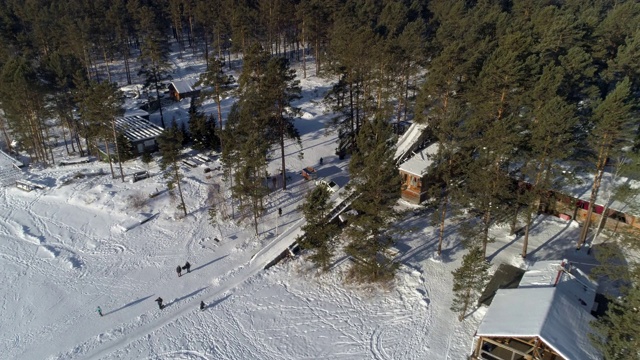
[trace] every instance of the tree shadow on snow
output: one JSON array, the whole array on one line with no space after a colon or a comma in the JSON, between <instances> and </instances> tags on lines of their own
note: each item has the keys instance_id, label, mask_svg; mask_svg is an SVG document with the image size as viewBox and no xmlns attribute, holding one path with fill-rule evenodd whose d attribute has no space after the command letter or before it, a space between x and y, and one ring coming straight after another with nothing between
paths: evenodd
<instances>
[{"instance_id":1,"label":"tree shadow on snow","mask_svg":"<svg viewBox=\"0 0 640 360\"><path fill-rule=\"evenodd\" d=\"M153 296L153 294L148 296L147 296L134 301L127 304L117 309L113 310L109 312L104 313L105 316L111 314L112 314L121 310L128 307L133 306L146 300Z\"/></svg>"},{"instance_id":2,"label":"tree shadow on snow","mask_svg":"<svg viewBox=\"0 0 640 360\"><path fill-rule=\"evenodd\" d=\"M201 288L191 293L179 298L177 298L172 301L171 302L164 305L164 308L166 308L173 305L174 304L181 301L194 296L209 287L207 286L202 288Z\"/></svg>"},{"instance_id":3,"label":"tree shadow on snow","mask_svg":"<svg viewBox=\"0 0 640 360\"><path fill-rule=\"evenodd\" d=\"M193 272L200 269L205 267L226 257L229 255L225 255L218 258L212 260L207 263L204 264L199 266L192 269L191 268L191 272Z\"/></svg>"},{"instance_id":4,"label":"tree shadow on snow","mask_svg":"<svg viewBox=\"0 0 640 360\"><path fill-rule=\"evenodd\" d=\"M207 309L212 308L216 306L224 301L230 297L231 297L231 294L228 294L228 295L218 300L213 302L205 307L204 309Z\"/></svg>"},{"instance_id":5,"label":"tree shadow on snow","mask_svg":"<svg viewBox=\"0 0 640 360\"><path fill-rule=\"evenodd\" d=\"M554 259L558 258L559 254L563 254L566 250L571 249L572 240L578 238L570 235L573 231L568 231L571 223L567 223L565 227L532 251L528 252L527 258L535 261L542 260Z\"/></svg>"},{"instance_id":6,"label":"tree shadow on snow","mask_svg":"<svg viewBox=\"0 0 640 360\"><path fill-rule=\"evenodd\" d=\"M418 263L431 258L435 258L439 235L439 229L436 229L433 236L420 245L412 248L408 245L400 249L397 243L395 247L399 249L402 254L399 258L401 262L406 264L411 263ZM443 235L443 241L441 254L437 260L446 263L452 262L455 254L463 249L461 243L453 239L458 230L459 224L450 224L447 227ZM405 251L406 247L410 250Z\"/></svg>"}]
</instances>

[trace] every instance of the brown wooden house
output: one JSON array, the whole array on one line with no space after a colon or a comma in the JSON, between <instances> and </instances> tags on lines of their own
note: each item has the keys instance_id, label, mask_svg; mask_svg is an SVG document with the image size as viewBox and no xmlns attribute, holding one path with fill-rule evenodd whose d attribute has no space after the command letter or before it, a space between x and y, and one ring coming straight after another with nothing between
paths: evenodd
<instances>
[{"instance_id":1,"label":"brown wooden house","mask_svg":"<svg viewBox=\"0 0 640 360\"><path fill-rule=\"evenodd\" d=\"M415 204L419 204L427 199L426 185L428 180L428 170L438 150L438 144L435 143L417 153L399 166L399 170L402 178L402 186L401 197L408 202Z\"/></svg>"},{"instance_id":2,"label":"brown wooden house","mask_svg":"<svg viewBox=\"0 0 640 360\"><path fill-rule=\"evenodd\" d=\"M170 95L174 100L179 101L185 98L189 97L193 97L199 95L200 89L195 86L197 79L191 78L187 78L189 79L184 79L172 81L168 86Z\"/></svg>"},{"instance_id":3,"label":"brown wooden house","mask_svg":"<svg viewBox=\"0 0 640 360\"><path fill-rule=\"evenodd\" d=\"M545 261L534 264L533 268L526 271L517 289L498 289L475 335L475 345L471 359L508 360L520 359L527 360L600 360L600 356L591 344L588 335L592 331L589 323L595 319L591 313L597 305L595 298L597 285L578 269L572 268L568 262L552 261Z\"/></svg>"}]
</instances>

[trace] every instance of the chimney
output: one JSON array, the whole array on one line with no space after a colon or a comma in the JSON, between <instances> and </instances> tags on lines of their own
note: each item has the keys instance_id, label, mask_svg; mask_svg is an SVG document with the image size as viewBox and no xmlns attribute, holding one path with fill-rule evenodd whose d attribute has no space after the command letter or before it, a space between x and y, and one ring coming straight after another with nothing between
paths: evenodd
<instances>
[{"instance_id":1,"label":"chimney","mask_svg":"<svg viewBox=\"0 0 640 360\"><path fill-rule=\"evenodd\" d=\"M567 260L563 260L558 271L558 273L553 286L557 286L558 283L561 275L564 270L565 265L566 261Z\"/></svg>"}]
</instances>

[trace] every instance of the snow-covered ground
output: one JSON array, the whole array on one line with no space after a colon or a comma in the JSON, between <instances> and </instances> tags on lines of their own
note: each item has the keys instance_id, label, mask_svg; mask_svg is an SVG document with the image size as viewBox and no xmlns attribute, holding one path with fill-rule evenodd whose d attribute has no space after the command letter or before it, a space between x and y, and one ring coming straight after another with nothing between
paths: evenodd
<instances>
[{"instance_id":1,"label":"snow-covered ground","mask_svg":"<svg viewBox=\"0 0 640 360\"><path fill-rule=\"evenodd\" d=\"M348 181L347 160L341 161L334 155L336 135L324 129L329 119L321 100L330 83L313 75L302 81L303 97L298 104L304 112L296 124L302 135L303 150L292 141L286 148L289 188L269 194L266 214L259 223L260 237L254 236L251 223L219 220L212 225L207 215L207 200L214 182L224 187L219 170L204 174L203 166L216 167L216 163L183 168L186 178L183 185L188 216L183 218L175 200L166 190L156 164L151 165L152 178L133 183L112 179L108 164L95 162L70 166L28 169L26 179L47 188L25 192L14 187L0 188L0 358L7 359L455 359L465 359L471 352L473 335L486 309L480 308L460 323L450 310L452 271L459 266L464 252L457 240L457 221L450 220L442 258L433 260L439 231L430 224L429 215L402 203L407 215L397 224L398 256L403 263L393 286L384 289L351 284L345 277L348 261L338 261L332 272L318 275L301 256L264 270L264 266L283 248L280 240L298 224L301 216L297 208L304 196L314 185L297 174L303 167L314 166L343 186ZM591 256L573 251L573 242L578 233L577 224L543 216L537 219L530 236L529 260L569 258L583 264L593 264ZM488 254L494 265L503 262L523 266L520 254L521 239L509 235L506 226L491 230L496 242L489 245ZM167 109L165 114L186 114L188 99ZM125 163L125 174L148 169L136 160ZM192 272L178 277L175 267L189 261ZM161 296L167 306L161 311L153 300ZM279 161L276 157L268 170L276 174ZM225 113L233 101L229 98L223 102ZM145 200L143 206L133 206L135 198ZM207 305L204 311L197 309L201 300ZM104 316L96 314L96 306L101 306ZM208 103L207 113L215 111L212 103ZM277 219L277 208L282 208L283 216Z\"/></svg>"}]
</instances>

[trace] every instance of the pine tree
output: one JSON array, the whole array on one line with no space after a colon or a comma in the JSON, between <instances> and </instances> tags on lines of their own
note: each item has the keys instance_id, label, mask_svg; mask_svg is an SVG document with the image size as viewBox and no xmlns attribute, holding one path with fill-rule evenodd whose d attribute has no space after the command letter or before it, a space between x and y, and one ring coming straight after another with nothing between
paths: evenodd
<instances>
[{"instance_id":1,"label":"pine tree","mask_svg":"<svg viewBox=\"0 0 640 360\"><path fill-rule=\"evenodd\" d=\"M184 216L187 216L187 212L181 187L182 176L179 165L183 139L183 135L174 120L169 128L165 129L161 135L157 139L160 152L162 156L160 162L160 167L164 172L163 176L167 181L168 188L171 190L175 187L177 187L180 200L180 205L177 207L184 212Z\"/></svg>"},{"instance_id":2,"label":"pine tree","mask_svg":"<svg viewBox=\"0 0 640 360\"><path fill-rule=\"evenodd\" d=\"M327 188L322 186L318 186L306 195L305 202L300 206L306 220L306 224L302 226L304 234L297 239L302 248L311 250L314 253L309 257L314 263L324 271L329 270L330 262L334 254L335 238L340 231L336 224L332 223L327 223L327 216L332 209L334 205L330 200L331 194Z\"/></svg>"},{"instance_id":3,"label":"pine tree","mask_svg":"<svg viewBox=\"0 0 640 360\"><path fill-rule=\"evenodd\" d=\"M429 130L438 143L438 150L433 161L435 165L431 172L435 181L428 183L428 191L438 204L433 216L434 221L439 222L439 237L437 255L441 255L445 231L445 223L448 209L458 187L465 166L464 151L460 151L463 143L468 140L464 130L469 111L464 103L463 97L469 86L468 82L470 65L462 54L469 45L465 43L465 22L468 21L464 0L449 2L435 1L429 4L435 19L439 24L434 39L431 44L433 55L429 65L429 73L428 80L424 82L416 101L416 122L428 124Z\"/></svg>"},{"instance_id":4,"label":"pine tree","mask_svg":"<svg viewBox=\"0 0 640 360\"><path fill-rule=\"evenodd\" d=\"M631 359L638 359L638 350L640 347L640 340L638 336L640 329L640 291L638 273L638 269L630 271L635 274L631 284L622 296L618 297L612 297L608 303L608 309L604 316L599 317L596 321L592 322L591 326L595 333L589 333L589 338L594 347L600 351L604 360Z\"/></svg>"},{"instance_id":5,"label":"pine tree","mask_svg":"<svg viewBox=\"0 0 640 360\"><path fill-rule=\"evenodd\" d=\"M117 146L116 151L120 161L125 161L130 160L134 157L133 154L133 147L131 143L123 133L118 132L116 136L116 142Z\"/></svg>"},{"instance_id":6,"label":"pine tree","mask_svg":"<svg viewBox=\"0 0 640 360\"><path fill-rule=\"evenodd\" d=\"M116 84L107 82L97 83L92 81L78 89L79 111L80 115L88 126L91 134L105 143L105 150L111 169L112 177L116 177L115 176L111 162L110 148L107 143L111 141L119 148L115 123L115 118L122 115L123 94L118 89ZM120 153L116 150L116 155L118 162L122 181L124 182L124 174L120 157Z\"/></svg>"},{"instance_id":7,"label":"pine tree","mask_svg":"<svg viewBox=\"0 0 640 360\"><path fill-rule=\"evenodd\" d=\"M261 93L268 108L269 114L269 130L271 141L280 147L281 163L281 173L286 174L285 151L285 139L291 139L296 140L301 149L300 135L293 122L295 117L300 113L300 109L292 105L293 100L300 99L301 88L295 74L295 70L290 69L289 63L286 59L278 58L271 58L267 64L266 72L263 80L265 84ZM281 189L286 190L287 183L285 175L282 182L283 186Z\"/></svg>"},{"instance_id":8,"label":"pine tree","mask_svg":"<svg viewBox=\"0 0 640 360\"><path fill-rule=\"evenodd\" d=\"M150 167L150 163L153 161L153 157L152 154L148 151L144 151L141 156L141 161L146 165L147 169L148 171Z\"/></svg>"},{"instance_id":9,"label":"pine tree","mask_svg":"<svg viewBox=\"0 0 640 360\"><path fill-rule=\"evenodd\" d=\"M198 109L200 101L199 98L191 98L191 101L189 111L189 129L190 139L193 143L194 149L201 150L209 150L217 148L220 142L215 126L215 121L212 116L207 116Z\"/></svg>"},{"instance_id":10,"label":"pine tree","mask_svg":"<svg viewBox=\"0 0 640 360\"><path fill-rule=\"evenodd\" d=\"M201 75L199 83L205 88L200 95L204 98L213 98L217 106L217 112L219 128L222 129L221 97L230 90L234 80L233 76L225 74L223 69L224 67L224 63L223 59L212 59L209 63L206 71Z\"/></svg>"},{"instance_id":11,"label":"pine tree","mask_svg":"<svg viewBox=\"0 0 640 360\"><path fill-rule=\"evenodd\" d=\"M47 146L47 131L45 119L48 115L48 110L44 105L46 95L42 85L38 80L36 71L25 58L17 57L6 62L2 69L1 78L4 85L0 89L0 95L2 95L2 105L9 127L21 146L29 153L33 160L40 162L54 161L50 150Z\"/></svg>"},{"instance_id":12,"label":"pine tree","mask_svg":"<svg viewBox=\"0 0 640 360\"><path fill-rule=\"evenodd\" d=\"M266 139L264 113L261 112L261 108L256 94L249 92L246 97L242 97L238 102L233 105L227 120L227 124L222 133L222 158L226 173L230 174L232 195L236 199L240 200L239 212L243 217L250 214L256 236L259 235L258 220L264 210L264 199L269 192L264 179L266 172L266 157L269 147L269 143Z\"/></svg>"},{"instance_id":13,"label":"pine tree","mask_svg":"<svg viewBox=\"0 0 640 360\"><path fill-rule=\"evenodd\" d=\"M633 237L632 241L610 242L598 247L595 253L596 259L601 264L593 269L591 276L597 276L601 279L606 279L607 283L604 287L609 289L607 312L591 323L593 332L589 334L589 339L595 348L600 350L604 360L625 359L637 359L640 342L637 335L640 330L640 289L638 285L640 281L640 268L637 262L631 262L628 255L629 251L638 250L637 238ZM606 286L613 283L618 286Z\"/></svg>"},{"instance_id":14,"label":"pine tree","mask_svg":"<svg viewBox=\"0 0 640 360\"><path fill-rule=\"evenodd\" d=\"M150 7L145 5L138 9L134 15L138 22L139 30L143 37L140 52L140 56L141 66L139 72L145 79L144 87L149 90L154 91L156 95L155 100L159 108L162 128L165 127L160 91L162 87L162 82L168 77L168 73L171 67L167 59L167 55L169 50L167 40L162 25L162 18Z\"/></svg>"},{"instance_id":15,"label":"pine tree","mask_svg":"<svg viewBox=\"0 0 640 360\"><path fill-rule=\"evenodd\" d=\"M488 271L490 265L486 260L482 249L478 246L473 246L468 253L463 256L463 261L461 266L452 272L453 276L453 287L454 299L451 308L453 312L458 313L458 320L462 321L473 303L479 297L480 293L484 288L489 278Z\"/></svg>"},{"instance_id":16,"label":"pine tree","mask_svg":"<svg viewBox=\"0 0 640 360\"><path fill-rule=\"evenodd\" d=\"M359 196L352 203L352 209L358 212L358 216L354 217L346 231L349 242L346 248L346 252L357 260L352 269L353 274L357 280L368 282L383 281L392 278L398 265L393 262L385 252L393 243L392 235L387 232L388 225L397 217L393 207L396 203L400 194L400 176L393 158L395 151L393 134L390 125L383 120L377 117L371 121L364 122L360 133L357 138L357 149L350 161L349 166L351 177L350 185Z\"/></svg>"},{"instance_id":17,"label":"pine tree","mask_svg":"<svg viewBox=\"0 0 640 360\"><path fill-rule=\"evenodd\" d=\"M525 229L521 256L525 258L527 254L528 240L533 215L537 212L542 205L543 197L548 189L555 187L562 174L561 162L572 155L575 142L573 131L577 123L576 107L568 102L561 90L562 83L565 78L563 69L550 65L545 68L532 91L533 105L531 113L531 120L528 127L525 149L522 154L524 164L521 169L521 173L527 178L532 188L524 192L519 200L525 203Z\"/></svg>"},{"instance_id":18,"label":"pine tree","mask_svg":"<svg viewBox=\"0 0 640 360\"><path fill-rule=\"evenodd\" d=\"M633 132L637 127L637 123L632 115L635 100L630 95L630 80L625 77L596 107L593 114L594 128L590 133L591 139L591 147L595 155L595 174L589 201L589 209L577 244L577 248L581 247L586 240L597 196L605 170L607 160L616 156L624 148L633 144Z\"/></svg>"}]
</instances>

